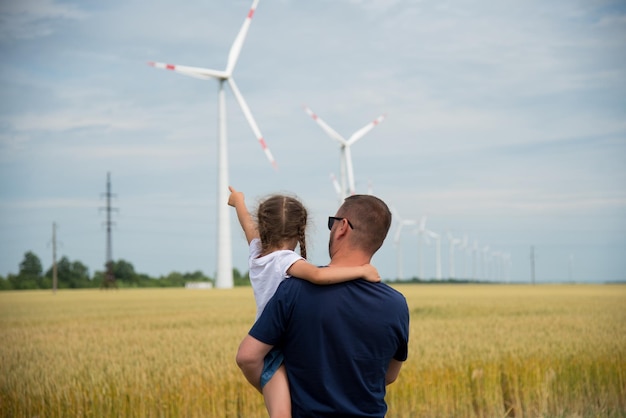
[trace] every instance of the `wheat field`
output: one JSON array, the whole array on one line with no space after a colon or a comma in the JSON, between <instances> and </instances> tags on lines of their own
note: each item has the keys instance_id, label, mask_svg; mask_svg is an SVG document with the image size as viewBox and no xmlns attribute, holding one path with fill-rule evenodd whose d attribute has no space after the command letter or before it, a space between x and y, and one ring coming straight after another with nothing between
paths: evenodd
<instances>
[{"instance_id":1,"label":"wheat field","mask_svg":"<svg viewBox=\"0 0 626 418\"><path fill-rule=\"evenodd\" d=\"M59 291L55 295L46 291L0 292L0 417L267 417L261 396L245 382L234 361L235 351L254 320L255 306L250 287L228 290L145 289L104 291L94 290ZM411 317L409 356L397 382L388 387L389 417L626 417L626 285L396 285L408 300Z\"/></svg>"}]
</instances>

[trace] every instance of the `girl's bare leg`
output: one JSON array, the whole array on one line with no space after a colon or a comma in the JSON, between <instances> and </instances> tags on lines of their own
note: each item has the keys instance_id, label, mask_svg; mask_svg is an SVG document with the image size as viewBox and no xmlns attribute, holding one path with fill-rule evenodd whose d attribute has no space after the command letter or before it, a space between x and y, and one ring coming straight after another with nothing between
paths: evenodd
<instances>
[{"instance_id":1,"label":"girl's bare leg","mask_svg":"<svg viewBox=\"0 0 626 418\"><path fill-rule=\"evenodd\" d=\"M263 394L266 407L269 413L270 418L291 418L291 404L290 395L286 371L284 365L281 365L276 372L263 388Z\"/></svg>"}]
</instances>

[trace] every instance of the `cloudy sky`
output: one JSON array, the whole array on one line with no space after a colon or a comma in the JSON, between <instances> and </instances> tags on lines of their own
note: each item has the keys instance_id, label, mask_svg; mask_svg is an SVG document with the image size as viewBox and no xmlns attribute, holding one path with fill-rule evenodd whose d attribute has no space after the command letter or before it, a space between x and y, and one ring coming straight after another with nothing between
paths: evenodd
<instances>
[{"instance_id":1,"label":"cloudy sky","mask_svg":"<svg viewBox=\"0 0 626 418\"><path fill-rule=\"evenodd\" d=\"M395 208L402 219L418 220L427 215L426 228L444 236L449 233L489 251L510 254L509 280L530 281L530 252L534 246L537 282L625 280L626 252L626 5L623 1L555 0L474 1L358 0L260 0L234 75L280 168L273 171L230 92L227 88L230 183L246 193L250 207L272 192L296 193L310 210L309 258L318 265L328 262L326 217L335 213L338 203L329 175L339 173L339 147L303 110L304 103L346 138L384 112L387 118L351 148L358 193L372 191ZM106 252L105 199L107 173L111 172L114 212L113 258L129 260L138 272L155 276L200 270L213 277L216 267L217 81L195 79L145 65L149 60L224 70L228 51L250 8L252 0L196 0L183 2L134 0L90 1L25 0L0 2L0 89L0 275L17 272L25 251L35 251L47 270L52 262L52 224L57 223L58 255L85 263L92 273L103 268ZM393 231L374 260L384 278L417 276L417 233L406 227L395 244ZM474 264L472 253L455 249L455 276L486 274L483 263ZM233 264L242 271L247 270L245 241L232 211ZM435 241L423 249L424 276L435 276ZM441 242L443 277L450 276L449 243ZM486 265L492 278L499 258L494 256Z\"/></svg>"}]
</instances>

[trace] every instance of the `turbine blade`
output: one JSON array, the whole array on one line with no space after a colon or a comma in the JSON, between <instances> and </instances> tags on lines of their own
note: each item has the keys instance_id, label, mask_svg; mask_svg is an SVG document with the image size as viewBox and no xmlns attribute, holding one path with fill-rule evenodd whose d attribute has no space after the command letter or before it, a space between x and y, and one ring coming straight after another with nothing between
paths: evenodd
<instances>
[{"instance_id":1,"label":"turbine blade","mask_svg":"<svg viewBox=\"0 0 626 418\"><path fill-rule=\"evenodd\" d=\"M430 238L434 239L436 240L440 238L440 235L432 231L428 230L426 230L426 232Z\"/></svg>"},{"instance_id":2,"label":"turbine blade","mask_svg":"<svg viewBox=\"0 0 626 418\"><path fill-rule=\"evenodd\" d=\"M396 209L392 206L390 206L390 211L392 214L392 221L397 222L402 222L402 220L399 215Z\"/></svg>"},{"instance_id":3,"label":"turbine blade","mask_svg":"<svg viewBox=\"0 0 626 418\"><path fill-rule=\"evenodd\" d=\"M404 223L399 223L396 229L394 237L394 243L397 245L400 239L400 235L402 230L403 224Z\"/></svg>"},{"instance_id":4,"label":"turbine blade","mask_svg":"<svg viewBox=\"0 0 626 418\"><path fill-rule=\"evenodd\" d=\"M341 198L341 189L338 181L337 180L337 179L333 173L331 173L330 176L332 182L335 189L337 195Z\"/></svg>"},{"instance_id":5,"label":"turbine blade","mask_svg":"<svg viewBox=\"0 0 626 418\"><path fill-rule=\"evenodd\" d=\"M252 5L245 20L230 49L227 63L226 72L229 76L232 72L235 66L239 56L254 14L259 0L254 0Z\"/></svg>"},{"instance_id":6,"label":"turbine blade","mask_svg":"<svg viewBox=\"0 0 626 418\"><path fill-rule=\"evenodd\" d=\"M227 79L232 91L242 110L251 128L258 140L266 156L275 169L278 168L273 156L270 151L256 123L248 106L235 83L232 77Z\"/></svg>"},{"instance_id":7,"label":"turbine blade","mask_svg":"<svg viewBox=\"0 0 626 418\"><path fill-rule=\"evenodd\" d=\"M148 65L158 68L162 69L169 70L183 74L189 76L206 80L206 79L213 78L222 79L226 78L226 73L222 71L215 70L197 67L184 66L158 62L149 62Z\"/></svg>"},{"instance_id":8,"label":"turbine blade","mask_svg":"<svg viewBox=\"0 0 626 418\"><path fill-rule=\"evenodd\" d=\"M306 113L310 115L314 120L328 135L344 145L346 144L346 140L339 134L314 113L310 108L305 105L303 107Z\"/></svg>"},{"instance_id":9,"label":"turbine blade","mask_svg":"<svg viewBox=\"0 0 626 418\"><path fill-rule=\"evenodd\" d=\"M386 114L383 114L356 132L347 140L350 145L357 141L379 124L386 118Z\"/></svg>"}]
</instances>

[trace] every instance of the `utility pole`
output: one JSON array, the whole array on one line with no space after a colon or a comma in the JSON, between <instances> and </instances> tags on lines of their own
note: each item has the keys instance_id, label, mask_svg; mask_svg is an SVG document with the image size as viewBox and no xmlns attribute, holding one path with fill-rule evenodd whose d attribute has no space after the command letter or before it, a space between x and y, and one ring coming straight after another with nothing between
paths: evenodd
<instances>
[{"instance_id":1,"label":"utility pole","mask_svg":"<svg viewBox=\"0 0 626 418\"><path fill-rule=\"evenodd\" d=\"M531 266L531 281L534 286L535 284L535 255L534 246L531 246L530 260Z\"/></svg>"},{"instance_id":2,"label":"utility pole","mask_svg":"<svg viewBox=\"0 0 626 418\"><path fill-rule=\"evenodd\" d=\"M56 294L58 281L57 280L57 273L56 250L56 224L57 223L53 222L52 244L53 272L53 281L52 286L53 294Z\"/></svg>"},{"instance_id":3,"label":"utility pole","mask_svg":"<svg viewBox=\"0 0 626 418\"><path fill-rule=\"evenodd\" d=\"M106 198L106 207L99 209L104 209L106 212L106 222L105 222L107 230L106 245L106 264L105 262L106 269L105 276L101 285L101 288L117 288L117 286L113 272L112 242L112 237L111 228L114 223L111 221L111 212L118 209L116 208L111 208L111 197L115 196L111 192L110 171L107 175L106 193L104 195Z\"/></svg>"}]
</instances>

